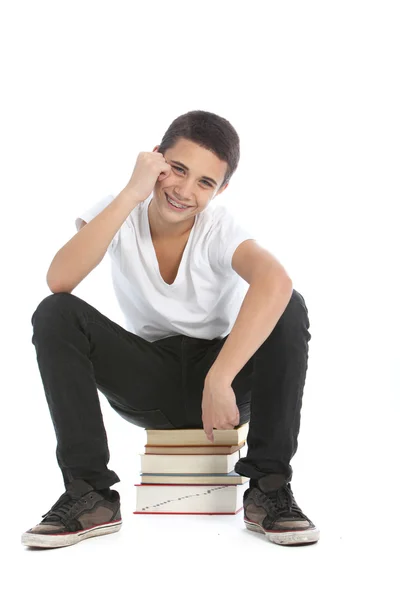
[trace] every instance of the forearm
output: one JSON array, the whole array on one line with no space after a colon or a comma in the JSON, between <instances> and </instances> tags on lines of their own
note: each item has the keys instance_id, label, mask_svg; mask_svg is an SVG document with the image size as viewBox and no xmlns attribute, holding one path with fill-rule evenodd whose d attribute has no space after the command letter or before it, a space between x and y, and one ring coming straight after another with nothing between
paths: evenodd
<instances>
[{"instance_id":1,"label":"forearm","mask_svg":"<svg viewBox=\"0 0 400 600\"><path fill-rule=\"evenodd\" d=\"M124 189L104 210L82 228L56 253L48 270L46 280L53 293L62 291L71 292L102 260L113 238L135 206L139 201L134 194Z\"/></svg>"},{"instance_id":2,"label":"forearm","mask_svg":"<svg viewBox=\"0 0 400 600\"><path fill-rule=\"evenodd\" d=\"M241 307L234 325L218 356L207 375L206 382L214 381L223 382L231 385L232 381L272 332L287 306L291 298L293 289L291 280L284 276L277 278L275 274L272 278L258 278L250 285Z\"/></svg>"}]
</instances>

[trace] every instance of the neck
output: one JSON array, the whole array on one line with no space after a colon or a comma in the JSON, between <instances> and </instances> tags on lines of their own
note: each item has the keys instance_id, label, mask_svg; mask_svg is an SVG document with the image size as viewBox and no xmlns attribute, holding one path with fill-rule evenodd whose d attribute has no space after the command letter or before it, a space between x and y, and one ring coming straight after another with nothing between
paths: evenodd
<instances>
[{"instance_id":1,"label":"neck","mask_svg":"<svg viewBox=\"0 0 400 600\"><path fill-rule=\"evenodd\" d=\"M186 220L182 222L174 224L175 223L167 223L162 218L156 206L154 196L153 197L148 206L148 217L151 235L153 240L175 240L182 239L184 236L189 234L195 222L195 216L190 221Z\"/></svg>"}]
</instances>

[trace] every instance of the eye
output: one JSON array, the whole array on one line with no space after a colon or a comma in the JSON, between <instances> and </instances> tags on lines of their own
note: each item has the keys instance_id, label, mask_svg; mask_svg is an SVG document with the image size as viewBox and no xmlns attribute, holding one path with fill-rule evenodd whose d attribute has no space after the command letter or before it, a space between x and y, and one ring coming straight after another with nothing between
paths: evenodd
<instances>
[{"instance_id":1,"label":"eye","mask_svg":"<svg viewBox=\"0 0 400 600\"><path fill-rule=\"evenodd\" d=\"M184 172L184 169L175 165L172 165L174 169L175 169L179 171ZM202 179L204 180L200 180L203 182L209 187L212 187L211 183L206 180Z\"/></svg>"}]
</instances>

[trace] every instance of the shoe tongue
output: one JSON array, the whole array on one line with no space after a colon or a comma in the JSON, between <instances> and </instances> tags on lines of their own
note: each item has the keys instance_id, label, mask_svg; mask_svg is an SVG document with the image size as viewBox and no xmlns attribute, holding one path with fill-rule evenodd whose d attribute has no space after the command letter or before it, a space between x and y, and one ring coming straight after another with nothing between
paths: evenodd
<instances>
[{"instance_id":1,"label":"shoe tongue","mask_svg":"<svg viewBox=\"0 0 400 600\"><path fill-rule=\"evenodd\" d=\"M94 488L84 480L74 480L66 484L66 492L62 495L54 506L49 512L52 513L47 516L46 515L42 515L44 518L43 522L60 522L60 514L56 512L73 505L74 501L78 499L85 494L93 490ZM60 506L61 500L62 502Z\"/></svg>"},{"instance_id":2,"label":"shoe tongue","mask_svg":"<svg viewBox=\"0 0 400 600\"><path fill-rule=\"evenodd\" d=\"M287 481L286 477L282 474L269 474L257 480L258 487L265 493L276 490L283 486Z\"/></svg>"},{"instance_id":3,"label":"shoe tongue","mask_svg":"<svg viewBox=\"0 0 400 600\"><path fill-rule=\"evenodd\" d=\"M66 490L70 496L74 499L79 498L83 495L93 490L94 488L84 480L76 479L66 484Z\"/></svg>"}]
</instances>

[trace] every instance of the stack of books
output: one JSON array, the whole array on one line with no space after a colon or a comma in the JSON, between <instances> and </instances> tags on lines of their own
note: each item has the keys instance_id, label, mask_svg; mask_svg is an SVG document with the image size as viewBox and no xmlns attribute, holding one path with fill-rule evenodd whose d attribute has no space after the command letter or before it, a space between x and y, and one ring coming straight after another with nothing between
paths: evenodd
<instances>
[{"instance_id":1,"label":"stack of books","mask_svg":"<svg viewBox=\"0 0 400 600\"><path fill-rule=\"evenodd\" d=\"M213 430L214 442L209 441L203 429L146 430L147 440L144 453L140 454L141 466L141 484L135 484L136 492L136 509L133 514L237 514L243 507L243 495L249 484L249 478L235 472L234 467L237 461L245 456L247 451L246 440L250 424L246 423L231 430Z\"/></svg>"}]
</instances>

